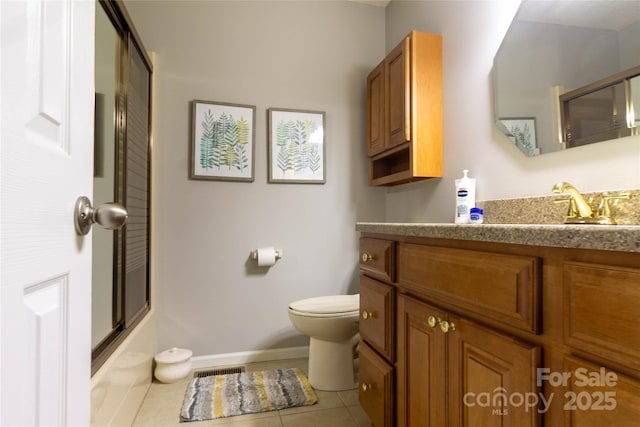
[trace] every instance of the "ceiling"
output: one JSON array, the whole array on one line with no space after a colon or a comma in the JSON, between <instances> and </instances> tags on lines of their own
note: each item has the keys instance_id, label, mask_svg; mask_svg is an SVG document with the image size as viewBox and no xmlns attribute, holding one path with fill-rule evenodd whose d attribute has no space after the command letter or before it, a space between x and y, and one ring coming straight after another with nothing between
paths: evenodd
<instances>
[{"instance_id":1,"label":"ceiling","mask_svg":"<svg viewBox=\"0 0 640 427\"><path fill-rule=\"evenodd\" d=\"M521 5L518 15L518 20L577 26L581 27L620 30L640 20L640 1L525 1Z\"/></svg>"}]
</instances>

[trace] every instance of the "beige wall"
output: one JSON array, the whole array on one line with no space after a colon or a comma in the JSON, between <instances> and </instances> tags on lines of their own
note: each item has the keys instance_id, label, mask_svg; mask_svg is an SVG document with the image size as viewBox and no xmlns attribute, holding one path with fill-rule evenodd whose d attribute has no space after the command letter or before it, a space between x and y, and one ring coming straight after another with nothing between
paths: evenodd
<instances>
[{"instance_id":1,"label":"beige wall","mask_svg":"<svg viewBox=\"0 0 640 427\"><path fill-rule=\"evenodd\" d=\"M528 159L493 126L491 71L493 59L520 1L394 1L386 7L386 51L392 48L412 29L443 34L444 111L444 178L406 185L388 190L386 197L386 220L393 222L452 222L454 210L454 180L462 175L462 169L470 169L470 175L477 178L477 199L481 200L543 195L550 195L553 184L558 181L569 181L582 191L598 191L640 187L640 137L632 137L568 150Z\"/></svg>"},{"instance_id":2,"label":"beige wall","mask_svg":"<svg viewBox=\"0 0 640 427\"><path fill-rule=\"evenodd\" d=\"M368 188L365 147L365 77L384 55L384 9L345 1L295 2L244 2L132 1L125 4L147 48L156 52L159 65L156 69L156 127L154 139L156 155L155 266L158 351L174 346L191 348L196 356L300 346L307 342L291 325L286 310L290 301L320 295L358 292L356 220L384 220L384 189ZM189 102L194 99L256 105L255 183L188 180ZM270 107L326 111L326 185L267 184L266 179L267 150L266 109ZM272 245L284 250L284 258L268 271L258 271L248 255L253 248Z\"/></svg>"}]
</instances>

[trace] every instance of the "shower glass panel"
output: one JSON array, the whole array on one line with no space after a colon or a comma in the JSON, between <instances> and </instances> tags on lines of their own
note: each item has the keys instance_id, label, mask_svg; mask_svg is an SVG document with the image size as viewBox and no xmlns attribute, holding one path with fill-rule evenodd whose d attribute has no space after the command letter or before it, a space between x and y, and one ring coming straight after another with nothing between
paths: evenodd
<instances>
[{"instance_id":1,"label":"shower glass panel","mask_svg":"<svg viewBox=\"0 0 640 427\"><path fill-rule=\"evenodd\" d=\"M92 373L96 372L150 309L149 243L150 239L150 172L151 84L152 66L123 3L118 0L100 0L96 8L95 85L94 186L93 205L114 202L124 205L128 212L128 221L121 230L111 231L93 227L92 330Z\"/></svg>"},{"instance_id":2,"label":"shower glass panel","mask_svg":"<svg viewBox=\"0 0 640 427\"><path fill-rule=\"evenodd\" d=\"M567 138L567 144L573 147L623 136L623 133L627 131L626 114L626 103L624 82L621 82L575 98L566 103L565 110L568 114L571 138Z\"/></svg>"},{"instance_id":3,"label":"shower glass panel","mask_svg":"<svg viewBox=\"0 0 640 427\"><path fill-rule=\"evenodd\" d=\"M95 207L116 200L116 103L119 77L120 37L107 15L101 7L96 7L95 92L94 174L93 189L93 203ZM114 261L116 239L114 231L98 227L93 227L92 310L92 349L101 343L114 329L114 308L119 305L114 303L114 280L115 276Z\"/></svg>"}]
</instances>

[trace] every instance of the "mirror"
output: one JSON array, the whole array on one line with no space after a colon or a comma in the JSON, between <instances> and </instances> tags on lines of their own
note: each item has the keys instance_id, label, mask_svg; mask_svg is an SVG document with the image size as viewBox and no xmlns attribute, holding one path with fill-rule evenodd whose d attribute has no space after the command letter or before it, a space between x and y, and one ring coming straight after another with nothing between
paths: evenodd
<instances>
[{"instance_id":1,"label":"mirror","mask_svg":"<svg viewBox=\"0 0 640 427\"><path fill-rule=\"evenodd\" d=\"M637 125L640 112L630 117L634 110L640 110L638 102L640 87L636 75L640 75L640 1L544 1L524 0L521 5L494 59L493 74L495 123L526 156L534 156L586 144L639 133L638 128L628 129L629 124ZM579 144L571 141L573 133L569 132L570 140L568 144L566 134L571 118L566 114L568 101L561 102L561 97L572 93L571 103L583 106L589 102L581 98L586 95L593 99L607 98L607 107L598 109L598 114L604 114L605 119L599 116L595 121L624 122L625 129L619 132L607 131L581 138ZM598 128L594 123L585 124L578 116L573 116L573 125L582 124L582 130ZM603 82L616 89L604 90Z\"/></svg>"}]
</instances>

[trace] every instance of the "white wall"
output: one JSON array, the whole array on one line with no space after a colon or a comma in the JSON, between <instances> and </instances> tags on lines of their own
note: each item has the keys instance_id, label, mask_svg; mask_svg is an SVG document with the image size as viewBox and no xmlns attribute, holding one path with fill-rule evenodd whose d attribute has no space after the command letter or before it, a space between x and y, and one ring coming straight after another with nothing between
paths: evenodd
<instances>
[{"instance_id":1,"label":"white wall","mask_svg":"<svg viewBox=\"0 0 640 427\"><path fill-rule=\"evenodd\" d=\"M527 158L493 126L491 72L493 58L519 5L519 1L393 1L386 7L386 51L390 51L411 29L443 34L444 112L444 178L400 186L389 189L386 196L386 220L392 222L452 222L454 210L454 180L462 175L461 169L470 169L470 175L478 179L476 198L480 200L548 195L554 183L561 180L569 181L582 191L598 191L640 187L640 137L630 137L531 158Z\"/></svg>"},{"instance_id":2,"label":"white wall","mask_svg":"<svg viewBox=\"0 0 640 427\"><path fill-rule=\"evenodd\" d=\"M125 4L147 49L156 51L160 65L156 70L157 118L154 138L156 157L155 261L158 333L158 351L173 346L191 348L195 356L298 346L308 342L292 328L286 311L289 301L324 294L358 292L356 220L384 221L384 189L368 188L365 143L365 76L384 57L384 9L345 1L275 2L246 2L130 1ZM255 183L188 180L189 102L194 99L256 105ZM267 154L266 109L270 107L326 111L326 185L268 184L266 178ZM248 258L251 249L272 244L284 251L284 258L268 271L258 271Z\"/></svg>"}]
</instances>

